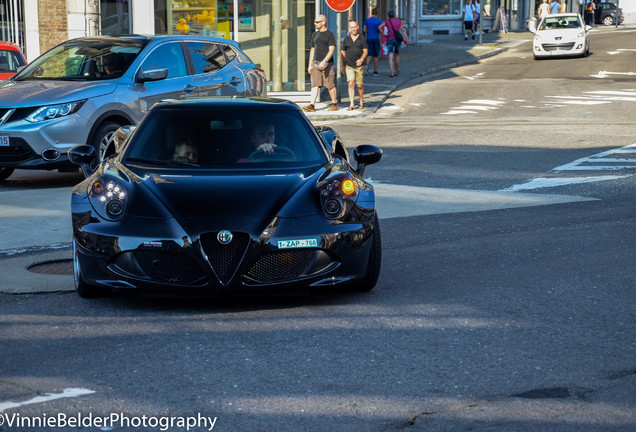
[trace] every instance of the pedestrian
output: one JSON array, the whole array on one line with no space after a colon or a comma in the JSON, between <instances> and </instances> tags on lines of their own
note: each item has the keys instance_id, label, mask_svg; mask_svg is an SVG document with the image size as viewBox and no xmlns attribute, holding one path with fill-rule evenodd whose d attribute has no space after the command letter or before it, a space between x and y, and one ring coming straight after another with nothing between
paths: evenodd
<instances>
[{"instance_id":1,"label":"pedestrian","mask_svg":"<svg viewBox=\"0 0 636 432\"><path fill-rule=\"evenodd\" d=\"M475 33L479 34L479 28L480 20L481 8L480 1L478 0L472 0L472 4L475 12L474 16L473 25L473 33Z\"/></svg>"},{"instance_id":2,"label":"pedestrian","mask_svg":"<svg viewBox=\"0 0 636 432\"><path fill-rule=\"evenodd\" d=\"M539 6L538 11L539 21L543 20L542 19L550 14L550 9L547 0L542 0L542 4Z\"/></svg>"},{"instance_id":3,"label":"pedestrian","mask_svg":"<svg viewBox=\"0 0 636 432\"><path fill-rule=\"evenodd\" d=\"M474 41L475 37L473 30L473 24L475 17L475 11L474 7L471 2L471 0L465 0L465 4L463 5L462 14L462 18L464 23L465 35L464 40L468 40L468 32L470 31Z\"/></svg>"},{"instance_id":4,"label":"pedestrian","mask_svg":"<svg viewBox=\"0 0 636 432\"><path fill-rule=\"evenodd\" d=\"M348 92L350 103L348 110L355 110L354 101L356 84L358 89L359 99L359 108L363 109L363 67L368 51L366 40L358 33L359 29L359 24L354 20L350 20L348 24L349 34L343 41L341 53L342 59L342 73L346 73L348 88Z\"/></svg>"},{"instance_id":5,"label":"pedestrian","mask_svg":"<svg viewBox=\"0 0 636 432\"><path fill-rule=\"evenodd\" d=\"M552 0L552 1L549 6L550 6L550 14L555 14L560 13L561 9L561 3L558 1L560 0Z\"/></svg>"},{"instance_id":6,"label":"pedestrian","mask_svg":"<svg viewBox=\"0 0 636 432\"><path fill-rule=\"evenodd\" d=\"M401 21L399 18L395 18L395 12L391 10L388 13L388 19L381 24L378 28L379 32L384 32L384 29L387 29L387 35L388 39L387 42L390 73L390 77L399 76L400 58L400 46L403 40L408 45L409 41Z\"/></svg>"},{"instance_id":7,"label":"pedestrian","mask_svg":"<svg viewBox=\"0 0 636 432\"><path fill-rule=\"evenodd\" d=\"M585 20L586 24L592 26L594 25L595 17L595 12L596 8L595 4L593 0L590 0L586 5Z\"/></svg>"},{"instance_id":8,"label":"pedestrian","mask_svg":"<svg viewBox=\"0 0 636 432\"><path fill-rule=\"evenodd\" d=\"M315 106L321 87L325 86L328 90L332 101L329 110L334 111L338 110L337 99L337 91L335 83L334 58L333 59L336 44L334 35L326 26L326 19L325 15L321 14L315 17L314 25L316 29L311 38L308 69L311 79L311 103L302 109L312 112L315 111Z\"/></svg>"},{"instance_id":9,"label":"pedestrian","mask_svg":"<svg viewBox=\"0 0 636 432\"><path fill-rule=\"evenodd\" d=\"M374 64L374 74L378 74L378 67L381 47L380 38L378 27L382 24L382 20L378 16L378 12L377 8L372 8L372 16L366 19L363 24L363 32L365 33L368 50L368 55L366 58L366 63L367 73L372 57Z\"/></svg>"}]
</instances>

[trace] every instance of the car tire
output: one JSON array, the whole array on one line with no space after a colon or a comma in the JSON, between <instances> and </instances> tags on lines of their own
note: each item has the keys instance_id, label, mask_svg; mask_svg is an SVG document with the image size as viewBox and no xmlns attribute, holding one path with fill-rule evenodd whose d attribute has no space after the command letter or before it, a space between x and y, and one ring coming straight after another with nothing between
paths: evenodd
<instances>
[{"instance_id":1,"label":"car tire","mask_svg":"<svg viewBox=\"0 0 636 432\"><path fill-rule=\"evenodd\" d=\"M107 121L101 125L95 134L93 140L90 144L95 148L99 155L99 160L101 161L106 148L112 141L115 135L115 133L121 126L120 124L112 121Z\"/></svg>"},{"instance_id":2,"label":"car tire","mask_svg":"<svg viewBox=\"0 0 636 432\"><path fill-rule=\"evenodd\" d=\"M371 240L371 245L366 272L363 278L354 285L352 287L352 291L361 292L367 292L372 290L375 286L379 277L381 267L382 255L382 244L380 227L377 212L374 217L374 228Z\"/></svg>"},{"instance_id":3,"label":"car tire","mask_svg":"<svg viewBox=\"0 0 636 432\"><path fill-rule=\"evenodd\" d=\"M78 255L76 243L74 240L73 245L73 268L75 289L78 295L83 298L93 298L100 297L106 295L107 291L99 287L86 283L82 277L81 272L81 268Z\"/></svg>"},{"instance_id":4,"label":"car tire","mask_svg":"<svg viewBox=\"0 0 636 432\"><path fill-rule=\"evenodd\" d=\"M603 23L605 26L609 26L614 25L614 20L611 16L607 16L603 18Z\"/></svg>"},{"instance_id":5,"label":"car tire","mask_svg":"<svg viewBox=\"0 0 636 432\"><path fill-rule=\"evenodd\" d=\"M5 180L14 172L14 168L4 167L0 167L0 181L4 181Z\"/></svg>"}]
</instances>

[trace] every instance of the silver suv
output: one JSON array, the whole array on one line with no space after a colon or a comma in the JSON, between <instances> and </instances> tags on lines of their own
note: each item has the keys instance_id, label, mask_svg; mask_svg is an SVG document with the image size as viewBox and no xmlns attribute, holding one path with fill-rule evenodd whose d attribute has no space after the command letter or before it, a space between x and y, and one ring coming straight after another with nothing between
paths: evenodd
<instances>
[{"instance_id":1,"label":"silver suv","mask_svg":"<svg viewBox=\"0 0 636 432\"><path fill-rule=\"evenodd\" d=\"M193 96L266 95L266 81L264 71L256 66L239 48L235 42L223 39L193 36L108 36L73 39L56 46L35 60L14 77L0 83L0 182L10 176L14 169L72 170L74 166L68 161L67 150L78 144L90 144L102 153L113 138L115 131L121 126L137 124L153 104L164 99L176 99Z\"/></svg>"}]
</instances>

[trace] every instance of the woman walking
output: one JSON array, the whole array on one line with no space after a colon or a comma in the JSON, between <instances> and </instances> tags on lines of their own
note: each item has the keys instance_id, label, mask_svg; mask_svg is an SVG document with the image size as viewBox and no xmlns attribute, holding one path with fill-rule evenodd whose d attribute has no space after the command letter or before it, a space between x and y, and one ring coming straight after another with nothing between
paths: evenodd
<instances>
[{"instance_id":1,"label":"woman walking","mask_svg":"<svg viewBox=\"0 0 636 432\"><path fill-rule=\"evenodd\" d=\"M389 11L388 16L389 18L378 27L381 34L383 34L385 27L387 30L388 38L387 45L389 54L388 55L389 59L390 77L399 76L400 58L400 45L403 40L407 45L409 41L401 21L399 18L395 18L395 11ZM402 36L401 40L398 42L399 37ZM399 31L400 34L396 36Z\"/></svg>"}]
</instances>

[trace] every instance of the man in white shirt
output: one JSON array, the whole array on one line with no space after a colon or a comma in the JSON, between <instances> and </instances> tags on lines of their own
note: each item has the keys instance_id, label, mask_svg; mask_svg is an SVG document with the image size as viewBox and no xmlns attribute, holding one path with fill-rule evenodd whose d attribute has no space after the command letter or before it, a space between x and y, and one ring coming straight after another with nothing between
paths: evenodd
<instances>
[{"instance_id":1,"label":"man in white shirt","mask_svg":"<svg viewBox=\"0 0 636 432\"><path fill-rule=\"evenodd\" d=\"M464 24L465 32L465 36L464 40L468 40L468 33L470 30L473 41L475 38L473 31L473 22L475 18L475 11L474 7L471 3L471 0L465 0L465 4L463 6L462 12L462 16Z\"/></svg>"}]
</instances>

